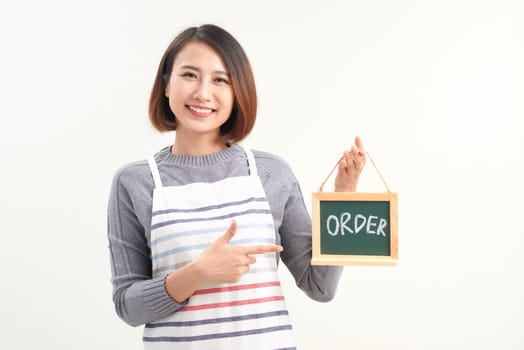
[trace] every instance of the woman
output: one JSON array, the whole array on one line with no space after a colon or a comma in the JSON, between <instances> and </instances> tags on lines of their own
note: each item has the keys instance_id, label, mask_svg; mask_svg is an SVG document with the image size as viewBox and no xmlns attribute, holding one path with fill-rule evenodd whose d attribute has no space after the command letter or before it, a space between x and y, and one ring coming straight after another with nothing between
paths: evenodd
<instances>
[{"instance_id":1,"label":"woman","mask_svg":"<svg viewBox=\"0 0 524 350\"><path fill-rule=\"evenodd\" d=\"M253 128L257 109L255 84L249 62L241 46L228 32L213 24L186 29L174 39L161 60L151 95L149 113L152 124L160 131L177 130L174 144L161 150L148 160L134 163L121 168L115 175L109 203L108 217L114 303L118 315L131 326L145 324L143 341L146 349L271 349L294 348L289 318L277 274L277 265L280 258L291 272L300 288L313 300L328 301L334 297L342 267L311 266L311 222L297 181L289 167L283 160L269 153L247 150L238 144ZM344 151L335 182L335 191L355 191L358 179L365 162L365 154L358 137L351 151Z\"/></svg>"}]
</instances>

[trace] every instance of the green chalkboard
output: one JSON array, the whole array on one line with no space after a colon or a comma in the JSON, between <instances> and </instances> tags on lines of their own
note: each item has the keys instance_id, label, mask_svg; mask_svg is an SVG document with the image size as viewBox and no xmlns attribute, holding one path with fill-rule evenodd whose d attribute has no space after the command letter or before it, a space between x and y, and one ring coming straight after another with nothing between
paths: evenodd
<instances>
[{"instance_id":1,"label":"green chalkboard","mask_svg":"<svg viewBox=\"0 0 524 350\"><path fill-rule=\"evenodd\" d=\"M385 201L323 201L320 207L321 237L321 254L328 254L357 255L369 255L390 256L390 209L389 202Z\"/></svg>"},{"instance_id":2,"label":"green chalkboard","mask_svg":"<svg viewBox=\"0 0 524 350\"><path fill-rule=\"evenodd\" d=\"M397 193L324 193L318 192L313 194L313 255L312 264L338 265L355 263L364 264L395 263L398 258L397 209Z\"/></svg>"}]
</instances>

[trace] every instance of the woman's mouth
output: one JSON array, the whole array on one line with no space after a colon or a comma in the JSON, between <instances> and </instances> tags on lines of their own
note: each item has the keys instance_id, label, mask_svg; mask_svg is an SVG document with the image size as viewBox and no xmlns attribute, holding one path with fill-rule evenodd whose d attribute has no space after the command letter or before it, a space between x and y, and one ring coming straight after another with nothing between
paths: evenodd
<instances>
[{"instance_id":1,"label":"woman's mouth","mask_svg":"<svg viewBox=\"0 0 524 350\"><path fill-rule=\"evenodd\" d=\"M206 117L208 116L215 111L217 111L215 109L197 106L187 105L187 107L192 114L198 117Z\"/></svg>"}]
</instances>

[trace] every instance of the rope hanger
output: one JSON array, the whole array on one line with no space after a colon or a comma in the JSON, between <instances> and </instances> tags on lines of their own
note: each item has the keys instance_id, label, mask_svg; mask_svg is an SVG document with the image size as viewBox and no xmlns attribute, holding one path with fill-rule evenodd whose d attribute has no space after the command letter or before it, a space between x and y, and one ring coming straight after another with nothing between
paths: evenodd
<instances>
[{"instance_id":1,"label":"rope hanger","mask_svg":"<svg viewBox=\"0 0 524 350\"><path fill-rule=\"evenodd\" d=\"M368 151L365 151L366 155L367 155L382 181L386 188L389 194L390 190L384 179L382 175ZM318 192L322 192L324 186L327 181L339 164L340 162L344 157L343 155L337 162L330 172L329 174L322 183L318 190Z\"/></svg>"}]
</instances>

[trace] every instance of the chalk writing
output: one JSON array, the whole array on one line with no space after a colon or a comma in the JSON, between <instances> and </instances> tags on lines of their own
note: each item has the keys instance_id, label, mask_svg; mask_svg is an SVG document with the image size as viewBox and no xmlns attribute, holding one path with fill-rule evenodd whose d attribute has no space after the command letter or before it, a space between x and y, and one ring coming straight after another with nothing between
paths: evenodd
<instances>
[{"instance_id":1,"label":"chalk writing","mask_svg":"<svg viewBox=\"0 0 524 350\"><path fill-rule=\"evenodd\" d=\"M387 236L384 230L388 224L388 221L384 218L380 218L374 215L355 214L353 218L350 212L341 212L339 216L331 214L327 217L326 223L327 233L332 236L343 235L347 233L352 234L359 234L363 229L365 234L373 234Z\"/></svg>"}]
</instances>

